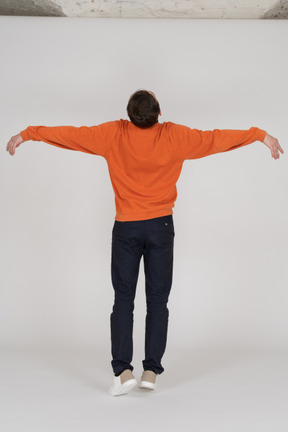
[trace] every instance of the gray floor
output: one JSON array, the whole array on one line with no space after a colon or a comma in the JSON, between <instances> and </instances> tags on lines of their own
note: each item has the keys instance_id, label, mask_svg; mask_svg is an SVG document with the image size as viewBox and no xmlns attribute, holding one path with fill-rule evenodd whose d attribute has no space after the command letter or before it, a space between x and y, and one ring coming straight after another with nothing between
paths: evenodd
<instances>
[{"instance_id":1,"label":"gray floor","mask_svg":"<svg viewBox=\"0 0 288 432\"><path fill-rule=\"evenodd\" d=\"M136 431L148 431L243 432L288 432L288 352L265 351L259 352L237 351L186 351L180 347L170 347L165 354L165 372L158 377L158 388L153 391L134 387L128 395L112 397L106 392L112 381L112 370L110 365L109 350L107 346L90 348L20 348L6 347L1 349L0 430L4 432L55 432ZM141 373L141 360L134 355L135 375L138 380Z\"/></svg>"}]
</instances>

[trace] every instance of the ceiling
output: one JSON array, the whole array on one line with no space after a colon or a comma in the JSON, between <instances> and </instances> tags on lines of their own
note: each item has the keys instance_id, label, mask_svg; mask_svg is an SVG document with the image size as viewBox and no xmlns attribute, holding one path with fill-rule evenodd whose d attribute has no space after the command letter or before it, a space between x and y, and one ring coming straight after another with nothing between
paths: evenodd
<instances>
[{"instance_id":1,"label":"ceiling","mask_svg":"<svg viewBox=\"0 0 288 432\"><path fill-rule=\"evenodd\" d=\"M288 19L288 0L172 0L86 0L1 0L0 7L0 15L25 16L77 17L112 18L177 18L208 19Z\"/></svg>"}]
</instances>

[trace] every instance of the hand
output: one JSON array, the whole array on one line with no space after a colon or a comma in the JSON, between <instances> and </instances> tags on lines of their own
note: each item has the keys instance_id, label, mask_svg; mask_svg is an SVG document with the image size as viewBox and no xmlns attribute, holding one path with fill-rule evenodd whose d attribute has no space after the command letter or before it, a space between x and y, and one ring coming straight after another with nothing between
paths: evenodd
<instances>
[{"instance_id":1,"label":"hand","mask_svg":"<svg viewBox=\"0 0 288 432\"><path fill-rule=\"evenodd\" d=\"M284 152L276 138L266 133L266 135L263 142L270 150L271 152L271 156L275 159L279 159L280 155L279 156L279 151L283 154Z\"/></svg>"},{"instance_id":2,"label":"hand","mask_svg":"<svg viewBox=\"0 0 288 432\"><path fill-rule=\"evenodd\" d=\"M22 138L20 132L18 135L12 136L7 145L6 150L9 151L10 155L14 155L16 147L17 147L24 141Z\"/></svg>"}]
</instances>

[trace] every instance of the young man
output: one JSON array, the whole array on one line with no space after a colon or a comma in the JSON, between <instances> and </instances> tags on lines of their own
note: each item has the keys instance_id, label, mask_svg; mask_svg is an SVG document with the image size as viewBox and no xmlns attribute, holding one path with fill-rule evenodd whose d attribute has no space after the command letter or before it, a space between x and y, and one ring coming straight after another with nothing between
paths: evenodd
<instances>
[{"instance_id":1,"label":"young man","mask_svg":"<svg viewBox=\"0 0 288 432\"><path fill-rule=\"evenodd\" d=\"M142 256L144 261L146 301L147 308L145 334L145 358L143 362L143 373L139 384L141 388L155 389L157 375L163 373L164 369L161 362L166 346L169 311L167 305L172 282L173 254L174 236L173 209L177 194L176 183L180 175L184 160L202 158L216 153L230 151L260 140L269 148L274 159L279 159L279 152L284 153L277 139L257 127L252 127L248 130L223 130L203 131L170 122L158 123L158 117L161 113L159 103L153 91L140 90L132 94L127 105L127 112L131 121L121 119L88 127L58 126L54 127L30 126L11 138L7 145L7 150L12 155L21 143L28 140L41 141L66 149L81 151L101 156L106 159L115 196L116 214L112 234L111 275L115 295L113 309L110 317L113 382L109 390L110 395L115 396L128 393L137 383L132 371L133 341L132 337L134 301L140 261Z\"/></svg>"}]
</instances>

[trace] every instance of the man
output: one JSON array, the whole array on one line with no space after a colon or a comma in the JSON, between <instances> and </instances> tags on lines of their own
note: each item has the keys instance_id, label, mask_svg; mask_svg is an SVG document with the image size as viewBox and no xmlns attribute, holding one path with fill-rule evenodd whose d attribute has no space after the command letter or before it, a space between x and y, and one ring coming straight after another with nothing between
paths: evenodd
<instances>
[{"instance_id":1,"label":"man","mask_svg":"<svg viewBox=\"0 0 288 432\"><path fill-rule=\"evenodd\" d=\"M144 262L146 302L147 308L145 334L145 358L143 362L143 371L139 387L156 389L156 376L164 372L161 362L166 346L169 311L167 305L172 282L173 254L174 236L173 209L177 194L176 183L180 175L184 160L200 158L217 153L233 150L259 140L269 148L274 159L279 159L279 152L284 153L277 139L257 127L252 127L248 130L223 130L203 131L170 122L158 123L158 117L161 113L159 102L153 92L139 89L130 98L126 110L131 121L121 119L90 127L56 126L58 127L30 126L11 138L7 145L7 150L11 155L15 155L15 149L24 141L30 140L41 141L66 149L81 151L104 157L107 161L110 177L115 195L116 214L112 234L111 275L115 295L113 309L110 317L113 382L109 390L110 395L115 396L128 393L137 383L132 371L133 338L132 340L134 302L140 262L142 255Z\"/></svg>"}]
</instances>

